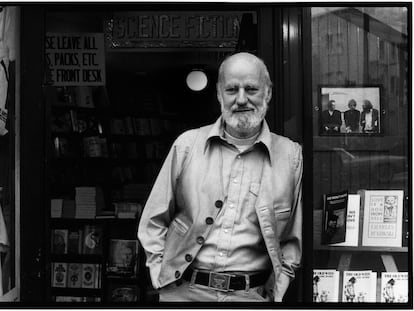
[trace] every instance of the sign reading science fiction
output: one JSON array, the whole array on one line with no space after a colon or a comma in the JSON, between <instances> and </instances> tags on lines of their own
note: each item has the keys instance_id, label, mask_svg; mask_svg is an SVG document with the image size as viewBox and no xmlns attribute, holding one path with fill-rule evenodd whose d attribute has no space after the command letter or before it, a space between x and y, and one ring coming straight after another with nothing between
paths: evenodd
<instances>
[{"instance_id":1,"label":"sign reading science fiction","mask_svg":"<svg viewBox=\"0 0 414 311\"><path fill-rule=\"evenodd\" d=\"M107 46L110 48L129 48L168 47L172 48L181 47L209 47L213 48L222 47L226 47L231 48L236 46L238 40L243 14L252 14L254 23L256 23L256 14L252 12L148 12L115 12L112 18L106 21L105 30Z\"/></svg>"}]
</instances>

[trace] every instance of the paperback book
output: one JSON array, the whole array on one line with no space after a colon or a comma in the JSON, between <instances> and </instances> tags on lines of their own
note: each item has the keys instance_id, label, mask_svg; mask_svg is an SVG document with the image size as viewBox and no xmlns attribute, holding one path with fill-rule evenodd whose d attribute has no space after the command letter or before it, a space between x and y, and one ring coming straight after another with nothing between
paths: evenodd
<instances>
[{"instance_id":1,"label":"paperback book","mask_svg":"<svg viewBox=\"0 0 414 311\"><path fill-rule=\"evenodd\" d=\"M137 270L138 248L138 240L111 239L109 249L109 260L107 270L108 274L113 276L128 277L135 277Z\"/></svg>"},{"instance_id":2,"label":"paperback book","mask_svg":"<svg viewBox=\"0 0 414 311\"><path fill-rule=\"evenodd\" d=\"M82 264L80 263L69 263L68 266L68 279L67 283L69 288L78 288L82 287Z\"/></svg>"},{"instance_id":3,"label":"paperback book","mask_svg":"<svg viewBox=\"0 0 414 311\"><path fill-rule=\"evenodd\" d=\"M52 232L52 253L57 254L64 254L68 252L68 230L66 229L53 229Z\"/></svg>"},{"instance_id":4,"label":"paperback book","mask_svg":"<svg viewBox=\"0 0 414 311\"><path fill-rule=\"evenodd\" d=\"M328 302L339 302L339 271L331 269L313 269L313 302L321 303Z\"/></svg>"},{"instance_id":5,"label":"paperback book","mask_svg":"<svg viewBox=\"0 0 414 311\"><path fill-rule=\"evenodd\" d=\"M67 281L67 263L53 262L52 265L52 287L66 287Z\"/></svg>"},{"instance_id":6,"label":"paperback book","mask_svg":"<svg viewBox=\"0 0 414 311\"><path fill-rule=\"evenodd\" d=\"M376 287L377 273L370 270L365 270L363 271L344 271L343 283L342 294L343 292L342 300L343 302L352 303L357 303L376 302Z\"/></svg>"},{"instance_id":7,"label":"paperback book","mask_svg":"<svg viewBox=\"0 0 414 311\"><path fill-rule=\"evenodd\" d=\"M102 227L98 225L85 225L83 232L84 232L83 245L83 254L102 254Z\"/></svg>"},{"instance_id":8,"label":"paperback book","mask_svg":"<svg viewBox=\"0 0 414 311\"><path fill-rule=\"evenodd\" d=\"M95 281L96 265L92 263L83 263L82 266L82 283L81 287L84 288L94 288L95 286Z\"/></svg>"},{"instance_id":9,"label":"paperback book","mask_svg":"<svg viewBox=\"0 0 414 311\"><path fill-rule=\"evenodd\" d=\"M326 194L324 195L323 216L322 240L322 244L330 244L334 243L345 242L346 236L346 223L347 211L348 191L338 192L339 193Z\"/></svg>"},{"instance_id":10,"label":"paperback book","mask_svg":"<svg viewBox=\"0 0 414 311\"><path fill-rule=\"evenodd\" d=\"M363 206L363 225L362 246L368 246L397 247L402 247L402 230L403 208L403 190L364 190L359 192L360 193Z\"/></svg>"},{"instance_id":11,"label":"paperback book","mask_svg":"<svg viewBox=\"0 0 414 311\"><path fill-rule=\"evenodd\" d=\"M359 233L360 203L360 195L356 194L348 194L348 202L346 222L346 227L345 242L330 244L333 246L358 246Z\"/></svg>"},{"instance_id":12,"label":"paperback book","mask_svg":"<svg viewBox=\"0 0 414 311\"><path fill-rule=\"evenodd\" d=\"M381 272L381 303L408 303L408 272Z\"/></svg>"}]
</instances>

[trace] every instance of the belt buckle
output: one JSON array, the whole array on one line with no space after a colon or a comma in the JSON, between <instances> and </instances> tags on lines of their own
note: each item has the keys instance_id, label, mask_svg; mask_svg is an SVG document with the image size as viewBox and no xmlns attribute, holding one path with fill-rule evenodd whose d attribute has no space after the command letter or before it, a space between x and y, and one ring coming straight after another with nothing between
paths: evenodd
<instances>
[{"instance_id":1,"label":"belt buckle","mask_svg":"<svg viewBox=\"0 0 414 311\"><path fill-rule=\"evenodd\" d=\"M231 277L234 275L224 273L220 273L210 272L209 275L209 282L208 287L214 290L226 292L232 291L234 291L228 287L230 287L230 283Z\"/></svg>"}]
</instances>

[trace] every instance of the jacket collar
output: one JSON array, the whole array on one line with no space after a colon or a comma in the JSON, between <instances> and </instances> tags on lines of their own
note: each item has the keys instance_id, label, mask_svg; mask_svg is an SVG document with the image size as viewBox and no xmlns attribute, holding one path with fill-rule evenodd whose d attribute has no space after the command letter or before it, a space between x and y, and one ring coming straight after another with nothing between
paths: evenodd
<instances>
[{"instance_id":1,"label":"jacket collar","mask_svg":"<svg viewBox=\"0 0 414 311\"><path fill-rule=\"evenodd\" d=\"M206 143L205 142L204 153L211 143L218 140L226 141L224 137L224 121L221 115L212 126L207 136ZM263 145L269 158L270 164L275 160L272 158L271 147L272 141L271 132L265 119L262 123L261 131L255 143Z\"/></svg>"}]
</instances>

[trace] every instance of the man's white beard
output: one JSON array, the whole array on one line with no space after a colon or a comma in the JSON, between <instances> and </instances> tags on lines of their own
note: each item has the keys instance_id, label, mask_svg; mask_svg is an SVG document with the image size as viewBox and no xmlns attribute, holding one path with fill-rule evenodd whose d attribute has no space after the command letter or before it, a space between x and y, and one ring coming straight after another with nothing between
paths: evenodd
<instances>
[{"instance_id":1,"label":"man's white beard","mask_svg":"<svg viewBox=\"0 0 414 311\"><path fill-rule=\"evenodd\" d=\"M258 109L252 112L242 113L233 113L231 109L225 109L222 100L220 101L222 114L223 118L227 125L243 133L249 133L253 129L259 126L266 114L268 106L266 101L264 99L262 106L255 108ZM236 104L231 107L236 107L237 110L237 106Z\"/></svg>"}]
</instances>

